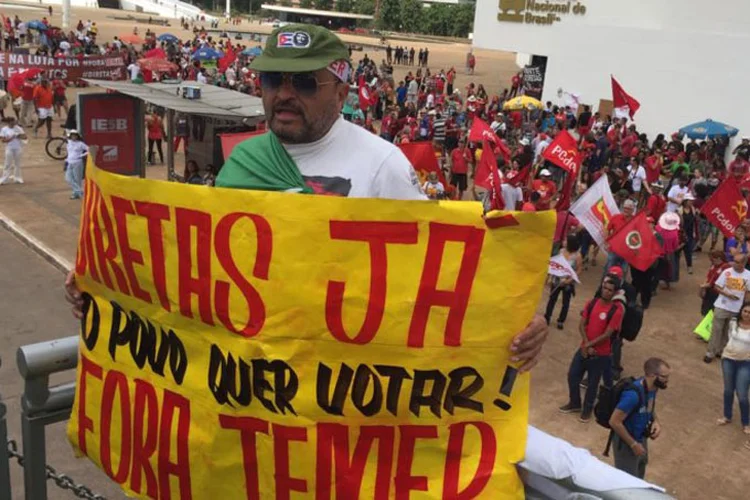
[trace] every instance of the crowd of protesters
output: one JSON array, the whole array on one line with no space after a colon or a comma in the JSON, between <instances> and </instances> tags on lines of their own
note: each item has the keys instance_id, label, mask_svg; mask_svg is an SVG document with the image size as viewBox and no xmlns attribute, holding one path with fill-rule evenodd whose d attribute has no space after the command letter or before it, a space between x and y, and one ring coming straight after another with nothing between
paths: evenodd
<instances>
[{"instance_id":1,"label":"crowd of protesters","mask_svg":"<svg viewBox=\"0 0 750 500\"><path fill-rule=\"evenodd\" d=\"M355 88L342 108L343 117L396 144L430 143L441 169L427 173L420 183L430 199L482 200L489 206L489 192L474 181L482 155L493 154L501 180L502 204L505 209L528 211L556 210L558 219L553 248L578 275L597 265L598 245L579 221L568 212L569 203L604 176L621 213L608 221L608 232L613 235L639 213L645 213L661 248L652 266L644 271L631 267L625 259L610 250L596 283L597 291L580 312L578 325L581 341L575 350L568 374L569 398L559 411L578 414L581 422L591 421L600 380L611 388L623 373L623 333L626 323L643 318L643 311L652 307L654 296L678 285L681 268L692 275L695 253L708 253L712 264L700 289L702 315L714 313L713 333L704 361L721 357L725 382L724 409L719 425L731 423L734 395L738 397L743 431L750 435L748 396L750 388L750 306L745 306L745 291L750 289L750 273L747 269L749 220L730 238L724 238L700 210L725 178L732 177L750 186L750 137L730 151L727 136L691 141L676 133L650 137L626 118L602 114L574 100L565 104L544 103L505 110L507 101L523 93L523 72L514 75L503 93L493 94L472 82L458 89L455 66L435 70L429 67L429 50L388 45L380 62L365 55L352 67L351 82ZM131 81L142 82L172 78L218 85L252 95L263 95L261 76L247 68L253 48L225 37L214 38L195 24L191 40L161 40L148 29L139 45L118 40L98 45L95 23L79 22L75 32L49 37L45 50L62 55L119 53L125 57ZM617 466L643 478L647 454L647 441L659 436L660 428L653 406L657 389L666 390L670 369L666 360L647 360L643 376L625 389L611 418ZM581 175L574 183L567 182L568 172L544 158L543 153L560 132L567 131L575 138L582 156ZM563 330L577 285L572 278L551 277L545 318ZM147 118L149 162L163 161L164 122L156 112ZM184 181L191 184L213 184L217 168L200 169L193 159L186 162ZM487 152L485 143L468 139L475 120L483 120L501 142ZM160 73L142 67L143 56L159 48L174 68ZM187 118L177 116L174 149L187 138ZM469 51L464 72L472 74L477 60ZM394 65L409 66L403 78L394 79ZM195 58L202 51L215 51L216 58ZM11 128L6 134L11 141L20 134ZM563 304L553 322L559 298Z\"/></svg>"}]
</instances>

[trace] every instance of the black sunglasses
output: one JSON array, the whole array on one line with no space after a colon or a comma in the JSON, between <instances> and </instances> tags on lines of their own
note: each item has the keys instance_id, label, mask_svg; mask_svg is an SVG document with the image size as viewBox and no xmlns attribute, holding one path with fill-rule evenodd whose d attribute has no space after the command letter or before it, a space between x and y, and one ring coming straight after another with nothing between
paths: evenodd
<instances>
[{"instance_id":1,"label":"black sunglasses","mask_svg":"<svg viewBox=\"0 0 750 500\"><path fill-rule=\"evenodd\" d=\"M314 95L320 86L338 83L337 81L320 82L313 73L294 73L272 72L265 72L260 74L261 88L270 91L277 90L286 82L290 83L293 89L301 95L309 97Z\"/></svg>"}]
</instances>

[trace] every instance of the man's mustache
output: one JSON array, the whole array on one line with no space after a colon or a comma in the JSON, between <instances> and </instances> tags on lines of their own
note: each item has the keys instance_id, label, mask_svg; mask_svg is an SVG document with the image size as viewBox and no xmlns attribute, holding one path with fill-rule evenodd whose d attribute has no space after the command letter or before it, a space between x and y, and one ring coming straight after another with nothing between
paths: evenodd
<instances>
[{"instance_id":1,"label":"man's mustache","mask_svg":"<svg viewBox=\"0 0 750 500\"><path fill-rule=\"evenodd\" d=\"M272 108L272 113L285 112L293 112L302 115L303 111L300 106L295 103L291 101L285 101L275 104Z\"/></svg>"}]
</instances>

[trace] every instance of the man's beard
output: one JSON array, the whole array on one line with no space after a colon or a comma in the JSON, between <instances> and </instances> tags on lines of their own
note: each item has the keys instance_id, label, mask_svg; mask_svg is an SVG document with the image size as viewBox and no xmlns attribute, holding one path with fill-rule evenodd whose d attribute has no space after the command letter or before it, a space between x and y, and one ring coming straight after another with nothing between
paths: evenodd
<instances>
[{"instance_id":1,"label":"man's beard","mask_svg":"<svg viewBox=\"0 0 750 500\"><path fill-rule=\"evenodd\" d=\"M318 117L314 121L310 121L302 109L293 103L289 102L282 102L274 105L269 122L269 126L281 141L290 144L302 144L314 142L320 139L329 129L329 123L330 117L326 115ZM289 111L294 112L302 123L300 128L293 130L276 122L275 114L282 111Z\"/></svg>"}]
</instances>

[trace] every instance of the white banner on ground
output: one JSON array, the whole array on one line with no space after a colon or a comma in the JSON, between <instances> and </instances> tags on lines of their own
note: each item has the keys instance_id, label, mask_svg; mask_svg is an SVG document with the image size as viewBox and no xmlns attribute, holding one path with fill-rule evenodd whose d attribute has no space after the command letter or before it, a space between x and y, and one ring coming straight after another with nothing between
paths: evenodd
<instances>
[{"instance_id":1,"label":"white banner on ground","mask_svg":"<svg viewBox=\"0 0 750 500\"><path fill-rule=\"evenodd\" d=\"M607 182L607 176L603 175L571 206L570 211L583 225L599 246L603 246L607 236L607 227L612 217L620 213Z\"/></svg>"},{"instance_id":2,"label":"white banner on ground","mask_svg":"<svg viewBox=\"0 0 750 500\"><path fill-rule=\"evenodd\" d=\"M562 254L558 254L550 259L548 271L548 274L556 277L565 278L572 278L575 282L580 283L580 281L577 274Z\"/></svg>"}]
</instances>

